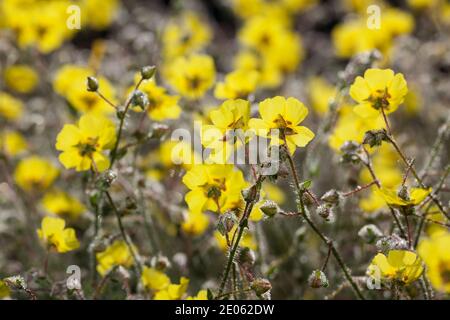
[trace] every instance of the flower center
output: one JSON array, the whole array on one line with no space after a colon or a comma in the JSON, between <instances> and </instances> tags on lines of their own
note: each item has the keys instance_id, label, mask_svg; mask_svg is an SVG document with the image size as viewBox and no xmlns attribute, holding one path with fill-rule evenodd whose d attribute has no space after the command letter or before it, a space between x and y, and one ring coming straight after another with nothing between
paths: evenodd
<instances>
[{"instance_id":1,"label":"flower center","mask_svg":"<svg viewBox=\"0 0 450 320\"><path fill-rule=\"evenodd\" d=\"M282 115L279 114L278 117L273 120L273 123L277 126L275 127L281 130L280 134L285 136L288 135L294 135L295 133L295 131L290 127L292 124L292 122L290 121L285 120Z\"/></svg>"},{"instance_id":2,"label":"flower center","mask_svg":"<svg viewBox=\"0 0 450 320\"><path fill-rule=\"evenodd\" d=\"M86 142L78 144L77 147L79 151L79 154L83 157L91 157L93 153L97 150L98 146L98 139L97 137L93 138L89 137L86 141Z\"/></svg>"},{"instance_id":3,"label":"flower center","mask_svg":"<svg viewBox=\"0 0 450 320\"><path fill-rule=\"evenodd\" d=\"M214 179L214 183L212 184L205 184L204 189L208 198L211 198L216 200L220 198L222 191L226 191L225 180L223 179Z\"/></svg>"},{"instance_id":4,"label":"flower center","mask_svg":"<svg viewBox=\"0 0 450 320\"><path fill-rule=\"evenodd\" d=\"M375 94L371 95L368 100L371 102L373 108L378 109L376 110L385 109L389 109L389 98L392 96L388 93L387 88L384 90L377 90Z\"/></svg>"}]
</instances>

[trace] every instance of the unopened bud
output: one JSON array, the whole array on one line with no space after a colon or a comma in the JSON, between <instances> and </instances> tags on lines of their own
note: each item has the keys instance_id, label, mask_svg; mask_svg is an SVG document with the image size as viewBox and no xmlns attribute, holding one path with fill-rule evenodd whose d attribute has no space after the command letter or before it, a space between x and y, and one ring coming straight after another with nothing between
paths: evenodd
<instances>
[{"instance_id":1,"label":"unopened bud","mask_svg":"<svg viewBox=\"0 0 450 320\"><path fill-rule=\"evenodd\" d=\"M340 151L342 152L341 161L345 163L357 163L361 160L358 153L360 148L360 145L352 141L347 141L341 146Z\"/></svg>"},{"instance_id":2,"label":"unopened bud","mask_svg":"<svg viewBox=\"0 0 450 320\"><path fill-rule=\"evenodd\" d=\"M247 265L251 266L254 265L256 259L255 254L252 250L246 247L245 247L240 251L238 260L240 265Z\"/></svg>"},{"instance_id":3,"label":"unopened bud","mask_svg":"<svg viewBox=\"0 0 450 320\"><path fill-rule=\"evenodd\" d=\"M144 80L148 80L152 78L155 75L156 71L156 66L144 66L141 70L141 76Z\"/></svg>"},{"instance_id":4,"label":"unopened bud","mask_svg":"<svg viewBox=\"0 0 450 320\"><path fill-rule=\"evenodd\" d=\"M269 200L266 200L262 206L260 208L263 213L269 218L274 216L275 215L279 212L279 208L277 204L273 201Z\"/></svg>"},{"instance_id":5,"label":"unopened bud","mask_svg":"<svg viewBox=\"0 0 450 320\"><path fill-rule=\"evenodd\" d=\"M149 103L149 100L147 94L139 90L135 90L133 94L131 100L132 98L131 102L133 106L137 106L141 108L143 110L146 108Z\"/></svg>"},{"instance_id":6,"label":"unopened bud","mask_svg":"<svg viewBox=\"0 0 450 320\"><path fill-rule=\"evenodd\" d=\"M397 193L400 198L406 201L409 201L410 199L408 189L405 185L401 186Z\"/></svg>"},{"instance_id":7,"label":"unopened bud","mask_svg":"<svg viewBox=\"0 0 450 320\"><path fill-rule=\"evenodd\" d=\"M374 244L376 240L383 236L383 234L378 228L378 227L372 224L369 224L364 226L359 230L358 235L360 237L367 243L370 244Z\"/></svg>"},{"instance_id":8,"label":"unopened bud","mask_svg":"<svg viewBox=\"0 0 450 320\"><path fill-rule=\"evenodd\" d=\"M325 204L318 206L316 210L317 214L321 217L326 221L330 221L333 215L332 208L328 204Z\"/></svg>"},{"instance_id":9,"label":"unopened bud","mask_svg":"<svg viewBox=\"0 0 450 320\"><path fill-rule=\"evenodd\" d=\"M101 174L101 175L97 181L96 183L96 187L101 190L107 190L117 178L117 174L113 171L112 170L108 170Z\"/></svg>"},{"instance_id":10,"label":"unopened bud","mask_svg":"<svg viewBox=\"0 0 450 320\"><path fill-rule=\"evenodd\" d=\"M383 237L376 242L376 247L377 247L379 251L386 253L391 250L403 250L408 248L408 244L406 240L401 238L397 235L393 234L393 235Z\"/></svg>"},{"instance_id":11,"label":"unopened bud","mask_svg":"<svg viewBox=\"0 0 450 320\"><path fill-rule=\"evenodd\" d=\"M271 290L272 287L270 281L266 279L260 278L256 278L251 284L251 289L255 292L257 296L260 296Z\"/></svg>"},{"instance_id":12,"label":"unopened bud","mask_svg":"<svg viewBox=\"0 0 450 320\"><path fill-rule=\"evenodd\" d=\"M217 226L217 230L224 236L230 232L234 226L234 225L238 223L237 217L236 216L233 212L229 211L219 217Z\"/></svg>"},{"instance_id":13,"label":"unopened bud","mask_svg":"<svg viewBox=\"0 0 450 320\"><path fill-rule=\"evenodd\" d=\"M168 258L164 256L155 256L157 257L153 257L151 263L154 267L156 269L163 271L167 269L171 266L170 262Z\"/></svg>"},{"instance_id":14,"label":"unopened bud","mask_svg":"<svg viewBox=\"0 0 450 320\"><path fill-rule=\"evenodd\" d=\"M308 279L308 283L311 288L325 288L329 286L328 280L325 274L325 273L320 270L314 270L311 274Z\"/></svg>"},{"instance_id":15,"label":"unopened bud","mask_svg":"<svg viewBox=\"0 0 450 320\"><path fill-rule=\"evenodd\" d=\"M90 76L87 79L87 91L92 92L96 92L99 88L99 84L98 80L94 77Z\"/></svg>"},{"instance_id":16,"label":"unopened bud","mask_svg":"<svg viewBox=\"0 0 450 320\"><path fill-rule=\"evenodd\" d=\"M169 128L166 124L156 123L154 124L153 124L150 135L151 135L151 138L160 139L166 135L169 130Z\"/></svg>"},{"instance_id":17,"label":"unopened bud","mask_svg":"<svg viewBox=\"0 0 450 320\"><path fill-rule=\"evenodd\" d=\"M321 200L330 204L338 204L339 202L339 197L340 199L338 192L334 189L332 189L328 191L321 197Z\"/></svg>"}]
</instances>

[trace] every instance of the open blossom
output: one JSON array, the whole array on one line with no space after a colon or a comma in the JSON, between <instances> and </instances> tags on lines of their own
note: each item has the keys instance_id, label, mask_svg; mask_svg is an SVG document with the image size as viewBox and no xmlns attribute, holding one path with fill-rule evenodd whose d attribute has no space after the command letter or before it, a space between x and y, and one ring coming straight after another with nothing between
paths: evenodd
<instances>
[{"instance_id":1,"label":"open blossom","mask_svg":"<svg viewBox=\"0 0 450 320\"><path fill-rule=\"evenodd\" d=\"M132 255L126 243L122 240L116 240L109 246L105 250L100 252L96 254L97 263L97 270L99 274L103 276L107 274L111 269L117 266L122 266L128 268L132 266L134 262Z\"/></svg>"},{"instance_id":2,"label":"open blossom","mask_svg":"<svg viewBox=\"0 0 450 320\"><path fill-rule=\"evenodd\" d=\"M245 99L252 93L256 90L258 84L259 78L259 72L252 70L246 70L242 69L240 70L236 70L226 75L224 81L217 83L214 93L215 97L219 99L236 99L240 98Z\"/></svg>"},{"instance_id":3,"label":"open blossom","mask_svg":"<svg viewBox=\"0 0 450 320\"><path fill-rule=\"evenodd\" d=\"M171 62L167 68L167 79L170 85L181 95L189 99L194 100L203 97L208 90L213 86L216 74L214 62L210 56L202 54L194 54L188 57L180 57Z\"/></svg>"},{"instance_id":4,"label":"open blossom","mask_svg":"<svg viewBox=\"0 0 450 320\"><path fill-rule=\"evenodd\" d=\"M211 149L211 153L208 160L215 163L224 164L226 163L231 153L237 148L245 144L247 139L248 138L244 136L247 129L250 116L250 105L248 101L240 99L235 100L226 100L220 107L210 111L209 116L212 123L211 125L202 125L202 144L207 148Z\"/></svg>"},{"instance_id":5,"label":"open blossom","mask_svg":"<svg viewBox=\"0 0 450 320\"><path fill-rule=\"evenodd\" d=\"M308 116L308 109L298 100L294 98L286 98L279 96L267 99L259 104L259 112L262 119L252 118L249 122L249 127L255 130L257 135L268 137L272 135L272 130L275 129L279 130L279 135L270 141L272 145L278 145L286 143L290 152L294 153L297 147L305 147L315 136L313 132L306 127L298 125Z\"/></svg>"},{"instance_id":6,"label":"open blossom","mask_svg":"<svg viewBox=\"0 0 450 320\"><path fill-rule=\"evenodd\" d=\"M21 160L17 166L14 173L14 178L17 184L21 188L26 191L42 191L46 189L51 186L57 177L59 173L59 171L51 162L44 158L37 156L32 156Z\"/></svg>"},{"instance_id":7,"label":"open blossom","mask_svg":"<svg viewBox=\"0 0 450 320\"><path fill-rule=\"evenodd\" d=\"M401 197L396 190L385 188L381 188L378 192L389 205L403 207L410 206L414 206L420 204L424 200L425 200L432 190L431 188L426 189L420 188L411 188L409 195L404 195L406 196Z\"/></svg>"},{"instance_id":8,"label":"open blossom","mask_svg":"<svg viewBox=\"0 0 450 320\"><path fill-rule=\"evenodd\" d=\"M59 157L60 161L67 169L74 168L78 171L85 171L91 168L102 171L108 168L110 161L102 152L112 148L116 140L115 126L110 120L104 117L91 114L87 114L81 117L77 125L66 124L57 136L56 149L62 152Z\"/></svg>"},{"instance_id":9,"label":"open blossom","mask_svg":"<svg viewBox=\"0 0 450 320\"><path fill-rule=\"evenodd\" d=\"M395 111L403 102L408 90L406 81L401 73L396 74L390 69L369 69L364 72L364 77L358 76L350 88L349 94L358 104L354 109L355 112L362 117L377 117L382 111L386 114L389 114Z\"/></svg>"},{"instance_id":10,"label":"open blossom","mask_svg":"<svg viewBox=\"0 0 450 320\"><path fill-rule=\"evenodd\" d=\"M42 221L41 228L37 231L40 239L44 241L46 245L50 248L55 248L57 252L62 253L70 251L77 249L80 245L76 236L75 230L72 228L65 228L65 222L62 218L45 217Z\"/></svg>"},{"instance_id":11,"label":"open blossom","mask_svg":"<svg viewBox=\"0 0 450 320\"><path fill-rule=\"evenodd\" d=\"M50 213L58 215L64 217L68 217L74 219L78 218L86 209L81 202L76 199L65 192L60 190L52 190L44 195L42 202L42 207Z\"/></svg>"},{"instance_id":12,"label":"open blossom","mask_svg":"<svg viewBox=\"0 0 450 320\"><path fill-rule=\"evenodd\" d=\"M209 210L214 212L223 213L231 206L238 202L241 196L241 191L245 188L247 184L244 179L242 171L235 169L233 165L217 164L202 164L200 165L195 165L183 176L183 183L191 190L186 194L185 199L189 208L194 213Z\"/></svg>"},{"instance_id":13,"label":"open blossom","mask_svg":"<svg viewBox=\"0 0 450 320\"><path fill-rule=\"evenodd\" d=\"M381 253L377 254L373 259L368 269L368 274L372 277L381 276L382 279L387 280L396 280L406 284L410 284L419 278L423 271L422 261L416 253L406 250L390 250L387 256Z\"/></svg>"}]
</instances>

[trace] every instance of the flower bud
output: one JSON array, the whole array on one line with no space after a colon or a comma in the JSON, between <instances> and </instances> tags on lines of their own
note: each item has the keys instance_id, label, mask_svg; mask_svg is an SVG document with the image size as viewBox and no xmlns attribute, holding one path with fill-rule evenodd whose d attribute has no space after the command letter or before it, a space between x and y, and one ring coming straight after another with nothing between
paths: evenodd
<instances>
[{"instance_id":1,"label":"flower bud","mask_svg":"<svg viewBox=\"0 0 450 320\"><path fill-rule=\"evenodd\" d=\"M375 243L376 240L383 236L382 232L379 230L377 226L372 224L369 224L364 226L358 231L358 236L362 238L366 243L371 244Z\"/></svg>"},{"instance_id":2,"label":"flower bud","mask_svg":"<svg viewBox=\"0 0 450 320\"><path fill-rule=\"evenodd\" d=\"M302 194L302 198L303 204L307 207L312 206L310 205L314 204L314 200L313 199L308 193L304 192Z\"/></svg>"},{"instance_id":3,"label":"flower bud","mask_svg":"<svg viewBox=\"0 0 450 320\"><path fill-rule=\"evenodd\" d=\"M219 217L217 226L217 230L223 235L227 234L231 231L234 226L234 225L238 223L238 220L236 216L233 212L229 211Z\"/></svg>"},{"instance_id":4,"label":"flower bud","mask_svg":"<svg viewBox=\"0 0 450 320\"><path fill-rule=\"evenodd\" d=\"M270 281L266 279L260 278L256 278L251 284L251 289L255 292L257 296L260 296L271 290L272 287Z\"/></svg>"},{"instance_id":5,"label":"flower bud","mask_svg":"<svg viewBox=\"0 0 450 320\"><path fill-rule=\"evenodd\" d=\"M94 77L90 76L87 79L87 91L92 92L96 92L99 88L99 84L98 80Z\"/></svg>"},{"instance_id":6,"label":"flower bud","mask_svg":"<svg viewBox=\"0 0 450 320\"><path fill-rule=\"evenodd\" d=\"M100 190L107 190L117 178L117 174L113 171L112 170L108 170L104 172L103 172L96 182L96 187Z\"/></svg>"},{"instance_id":7,"label":"flower bud","mask_svg":"<svg viewBox=\"0 0 450 320\"><path fill-rule=\"evenodd\" d=\"M247 265L251 266L254 265L256 259L255 254L252 250L246 247L245 247L240 251L238 259L241 266L242 265Z\"/></svg>"},{"instance_id":8,"label":"flower bud","mask_svg":"<svg viewBox=\"0 0 450 320\"><path fill-rule=\"evenodd\" d=\"M326 204L321 204L323 205L318 206L316 210L317 214L321 217L326 221L330 221L333 215L332 207L330 205Z\"/></svg>"},{"instance_id":9,"label":"flower bud","mask_svg":"<svg viewBox=\"0 0 450 320\"><path fill-rule=\"evenodd\" d=\"M133 94L131 100L132 98L131 102L133 106L137 106L141 108L143 110L146 108L149 103L149 100L147 94L139 90L135 90Z\"/></svg>"},{"instance_id":10,"label":"flower bud","mask_svg":"<svg viewBox=\"0 0 450 320\"><path fill-rule=\"evenodd\" d=\"M166 134L168 133L169 129L169 127L165 124L160 123L156 123L152 125L150 136L151 138L160 139Z\"/></svg>"},{"instance_id":11,"label":"flower bud","mask_svg":"<svg viewBox=\"0 0 450 320\"><path fill-rule=\"evenodd\" d=\"M262 206L260 208L263 213L268 217L270 218L277 214L279 212L279 208L277 204L273 201L269 200L266 200Z\"/></svg>"},{"instance_id":12,"label":"flower bud","mask_svg":"<svg viewBox=\"0 0 450 320\"><path fill-rule=\"evenodd\" d=\"M158 255L160 256L153 257L151 261L151 263L154 267L156 269L163 271L169 268L170 268L171 265L169 260L167 257Z\"/></svg>"},{"instance_id":13,"label":"flower bud","mask_svg":"<svg viewBox=\"0 0 450 320\"><path fill-rule=\"evenodd\" d=\"M321 197L321 200L330 204L332 204L334 205L339 203L339 197L340 199L338 192L334 189L332 189L328 191Z\"/></svg>"},{"instance_id":14,"label":"flower bud","mask_svg":"<svg viewBox=\"0 0 450 320\"><path fill-rule=\"evenodd\" d=\"M408 189L405 185L401 186L397 193L400 198L406 201L409 201L410 199Z\"/></svg>"},{"instance_id":15,"label":"flower bud","mask_svg":"<svg viewBox=\"0 0 450 320\"><path fill-rule=\"evenodd\" d=\"M360 145L352 141L347 141L341 146L340 151L342 152L341 161L341 162L348 163L357 163L361 160L358 153L360 148Z\"/></svg>"},{"instance_id":16,"label":"flower bud","mask_svg":"<svg viewBox=\"0 0 450 320\"><path fill-rule=\"evenodd\" d=\"M311 288L325 288L329 286L328 280L325 274L325 273L320 270L314 270L311 274L308 279L308 283Z\"/></svg>"},{"instance_id":17,"label":"flower bud","mask_svg":"<svg viewBox=\"0 0 450 320\"><path fill-rule=\"evenodd\" d=\"M151 79L155 74L156 72L156 66L144 66L141 70L141 75L142 79L147 80Z\"/></svg>"},{"instance_id":18,"label":"flower bud","mask_svg":"<svg viewBox=\"0 0 450 320\"><path fill-rule=\"evenodd\" d=\"M377 247L379 251L386 253L391 250L403 250L408 249L408 244L406 240L401 238L398 235L394 234L392 235L383 237L376 242L376 247Z\"/></svg>"}]
</instances>

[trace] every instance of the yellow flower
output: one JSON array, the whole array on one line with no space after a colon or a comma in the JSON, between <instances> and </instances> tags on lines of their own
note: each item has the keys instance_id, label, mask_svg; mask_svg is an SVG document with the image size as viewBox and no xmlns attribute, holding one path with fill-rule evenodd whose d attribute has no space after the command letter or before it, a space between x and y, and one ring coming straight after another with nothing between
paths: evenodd
<instances>
[{"instance_id":1,"label":"yellow flower","mask_svg":"<svg viewBox=\"0 0 450 320\"><path fill-rule=\"evenodd\" d=\"M55 180L59 173L58 169L50 162L44 158L36 156L31 156L20 161L17 166L14 173L14 178L16 182L19 187L26 191L42 191L48 188Z\"/></svg>"},{"instance_id":2,"label":"yellow flower","mask_svg":"<svg viewBox=\"0 0 450 320\"><path fill-rule=\"evenodd\" d=\"M0 299L8 298L10 295L10 290L9 288L4 281L0 280ZM204 300L202 299L193 299L196 300Z\"/></svg>"},{"instance_id":3,"label":"yellow flower","mask_svg":"<svg viewBox=\"0 0 450 320\"><path fill-rule=\"evenodd\" d=\"M151 267L144 266L141 277L141 280L143 284L146 288L154 291L158 291L166 289L170 284L171 282L169 277L163 272L154 268L149 268Z\"/></svg>"},{"instance_id":4,"label":"yellow flower","mask_svg":"<svg viewBox=\"0 0 450 320\"><path fill-rule=\"evenodd\" d=\"M405 284L409 284L417 280L422 274L423 270L422 261L418 255L413 252L405 250L390 250L387 257L381 253L377 254L373 259L368 269L368 273L370 276L375 278L381 276L382 279L391 281L395 280Z\"/></svg>"},{"instance_id":5,"label":"yellow flower","mask_svg":"<svg viewBox=\"0 0 450 320\"><path fill-rule=\"evenodd\" d=\"M203 97L207 90L211 88L215 80L215 68L213 59L210 56L201 54L195 54L188 57L180 57L171 62L167 70L167 79L170 85L179 93L186 98L194 100Z\"/></svg>"},{"instance_id":6,"label":"yellow flower","mask_svg":"<svg viewBox=\"0 0 450 320\"><path fill-rule=\"evenodd\" d=\"M210 42L211 36L211 31L209 27L199 19L196 13L188 11L183 14L180 19L169 22L165 28L162 36L164 57L167 59L172 59L181 56L192 54L201 50Z\"/></svg>"},{"instance_id":7,"label":"yellow flower","mask_svg":"<svg viewBox=\"0 0 450 320\"><path fill-rule=\"evenodd\" d=\"M271 135L271 130L275 129L279 129L279 136L271 141L272 145L284 144L286 139L288 150L293 154L296 150L296 146L301 147L305 147L315 136L313 132L306 127L298 125L307 117L308 109L298 100L291 97L287 99L280 96L272 98L268 98L259 104L259 111L262 119L250 119L249 123L249 127L255 130L257 135L268 137Z\"/></svg>"},{"instance_id":8,"label":"yellow flower","mask_svg":"<svg viewBox=\"0 0 450 320\"><path fill-rule=\"evenodd\" d=\"M82 20L86 25L95 30L102 30L107 28L113 21L117 14L120 7L120 0L81 0L80 7L83 16Z\"/></svg>"},{"instance_id":9,"label":"yellow flower","mask_svg":"<svg viewBox=\"0 0 450 320\"><path fill-rule=\"evenodd\" d=\"M277 17L269 17L260 15L253 17L247 20L242 28L239 32L239 40L246 46L262 53L268 53L282 34L286 31L286 27L283 21Z\"/></svg>"},{"instance_id":10,"label":"yellow flower","mask_svg":"<svg viewBox=\"0 0 450 320\"><path fill-rule=\"evenodd\" d=\"M354 109L355 112L362 117L375 117L379 115L382 108L386 115L394 112L403 101L408 91L407 84L402 73L395 74L391 69L367 69L364 74L364 78L359 76L355 80L355 82L351 85L349 93L354 100L359 103Z\"/></svg>"},{"instance_id":11,"label":"yellow flower","mask_svg":"<svg viewBox=\"0 0 450 320\"><path fill-rule=\"evenodd\" d=\"M242 248L248 248L252 250L256 250L257 248L257 244L254 238L251 233L247 232L245 232L243 236L239 245ZM215 231L214 234L215 239L217 245L221 250L226 251L228 250L228 246L227 244L226 237L219 232L220 231ZM230 239L236 230L237 226L234 226L228 233Z\"/></svg>"},{"instance_id":12,"label":"yellow flower","mask_svg":"<svg viewBox=\"0 0 450 320\"><path fill-rule=\"evenodd\" d=\"M222 82L217 83L214 93L215 97L219 99L235 99L239 98L246 99L252 93L256 90L259 78L259 73L254 70L249 71L247 70L236 70L226 75L225 80Z\"/></svg>"},{"instance_id":13,"label":"yellow flower","mask_svg":"<svg viewBox=\"0 0 450 320\"><path fill-rule=\"evenodd\" d=\"M235 56L233 64L235 69L240 70L244 70L250 72L257 71L259 75L258 80L258 86L266 88L275 88L280 85L283 79L283 75L281 70L270 62L269 60L254 52L250 50L244 50L239 53Z\"/></svg>"},{"instance_id":14,"label":"yellow flower","mask_svg":"<svg viewBox=\"0 0 450 320\"><path fill-rule=\"evenodd\" d=\"M209 225L209 218L207 214L200 212L195 213L191 212L189 212L186 217L181 226L182 230L188 234L195 236L201 235L205 232Z\"/></svg>"},{"instance_id":15,"label":"yellow flower","mask_svg":"<svg viewBox=\"0 0 450 320\"><path fill-rule=\"evenodd\" d=\"M0 150L4 152L8 155L12 157L16 156L22 153L26 150L28 146L26 141L24 137L20 133L13 131L7 131L0 134Z\"/></svg>"},{"instance_id":16,"label":"yellow flower","mask_svg":"<svg viewBox=\"0 0 450 320\"><path fill-rule=\"evenodd\" d=\"M139 90L147 94L149 100L149 104L147 107L147 112L150 119L157 121L162 121L168 119L175 119L179 118L182 110L178 104L179 96L172 96L166 93L166 89L157 85L155 81L153 80L143 81L139 88ZM133 109L136 111L140 111L140 108L137 107Z\"/></svg>"},{"instance_id":17,"label":"yellow flower","mask_svg":"<svg viewBox=\"0 0 450 320\"><path fill-rule=\"evenodd\" d=\"M100 115L86 114L80 118L78 125L65 125L57 137L56 145L56 149L63 152L59 155L59 159L66 169L74 168L78 171L82 171L89 170L91 167L99 171L103 171L109 167L109 160L102 152L112 148L116 140L115 126L110 120Z\"/></svg>"},{"instance_id":18,"label":"yellow flower","mask_svg":"<svg viewBox=\"0 0 450 320\"><path fill-rule=\"evenodd\" d=\"M242 172L234 169L233 165L205 164L195 165L183 176L183 183L191 190L186 194L185 199L191 212L196 213L202 212L209 210L214 212L223 213L229 208L234 206L234 203L238 202L241 197L241 191L247 184L244 179Z\"/></svg>"},{"instance_id":19,"label":"yellow flower","mask_svg":"<svg viewBox=\"0 0 450 320\"><path fill-rule=\"evenodd\" d=\"M405 198L400 197L395 189L382 188L377 191L389 205L402 207L409 206L415 206L419 204L428 197L432 190L431 188L426 189L418 188L411 188L409 193L409 197Z\"/></svg>"},{"instance_id":20,"label":"yellow flower","mask_svg":"<svg viewBox=\"0 0 450 320\"><path fill-rule=\"evenodd\" d=\"M419 243L418 252L424 261L427 267L427 274L433 287L441 292L450 293L450 276L449 278L450 270L450 234L447 230L443 232L435 233L429 238L423 240Z\"/></svg>"},{"instance_id":21,"label":"yellow flower","mask_svg":"<svg viewBox=\"0 0 450 320\"><path fill-rule=\"evenodd\" d=\"M374 118L362 118L355 114L350 106L342 106L339 112L339 117L332 133L329 138L329 146L336 151L339 151L343 144L347 141L353 141L358 143L362 143L366 132L370 130L379 129L384 128L385 124L381 114Z\"/></svg>"},{"instance_id":22,"label":"yellow flower","mask_svg":"<svg viewBox=\"0 0 450 320\"><path fill-rule=\"evenodd\" d=\"M202 144L207 148L211 149L211 153L208 160L214 163L226 164L230 155L235 149L245 144L248 137L244 136L248 128L248 124L250 116L250 105L248 101L240 99L235 100L226 100L219 108L211 110L209 113L209 117L211 121L212 125L203 125L201 136Z\"/></svg>"},{"instance_id":23,"label":"yellow flower","mask_svg":"<svg viewBox=\"0 0 450 320\"><path fill-rule=\"evenodd\" d=\"M77 219L86 210L82 203L81 203L75 198L71 196L65 192L60 190L54 190L45 194L42 200L42 206L50 213L61 216L66 216L72 219Z\"/></svg>"},{"instance_id":24,"label":"yellow flower","mask_svg":"<svg viewBox=\"0 0 450 320\"><path fill-rule=\"evenodd\" d=\"M187 287L189 283L189 279L185 278L186 277L181 277L180 282L179 284L170 284L164 289L156 292L154 298L154 300L180 300L186 292L187 291Z\"/></svg>"},{"instance_id":25,"label":"yellow flower","mask_svg":"<svg viewBox=\"0 0 450 320\"><path fill-rule=\"evenodd\" d=\"M328 83L324 78L318 77L312 77L308 82L308 89L310 102L312 107L318 114L322 116L328 112L329 106L330 101L335 97L336 93L336 88Z\"/></svg>"},{"instance_id":26,"label":"yellow flower","mask_svg":"<svg viewBox=\"0 0 450 320\"><path fill-rule=\"evenodd\" d=\"M96 258L98 263L96 268L100 275L104 276L113 268L117 266L122 266L128 268L132 266L134 262L132 255L126 243L122 240L116 240L109 246L103 251L96 254Z\"/></svg>"},{"instance_id":27,"label":"yellow flower","mask_svg":"<svg viewBox=\"0 0 450 320\"><path fill-rule=\"evenodd\" d=\"M189 300L208 300L208 297L207 290L200 290L197 294L196 296L190 296L186 299Z\"/></svg>"},{"instance_id":28,"label":"yellow flower","mask_svg":"<svg viewBox=\"0 0 450 320\"><path fill-rule=\"evenodd\" d=\"M71 228L65 228L65 222L63 219L50 217L44 217L41 224L41 229L38 229L38 235L40 239L44 241L48 248L55 248L57 252L62 253L70 251L77 249L80 245L78 240L76 236L75 230Z\"/></svg>"},{"instance_id":29,"label":"yellow flower","mask_svg":"<svg viewBox=\"0 0 450 320\"><path fill-rule=\"evenodd\" d=\"M73 108L80 112L87 113L97 113L107 114L112 113L116 110L94 92L88 92L86 89L86 85L87 77L91 76L96 73L89 68L73 65L66 65L58 70L53 82L53 86L56 92L65 98ZM99 90L105 97L113 103L117 103L115 96L115 91L113 87L107 79L101 76L100 75L97 79L99 83Z\"/></svg>"},{"instance_id":30,"label":"yellow flower","mask_svg":"<svg viewBox=\"0 0 450 320\"><path fill-rule=\"evenodd\" d=\"M34 69L26 65L14 65L6 68L4 74L5 84L11 89L17 92L22 93L29 93L34 90L39 80L38 76Z\"/></svg>"},{"instance_id":31,"label":"yellow flower","mask_svg":"<svg viewBox=\"0 0 450 320\"><path fill-rule=\"evenodd\" d=\"M20 118L23 112L23 105L21 101L17 99L16 99L8 94L3 92L0 92L0 117L10 121L14 121Z\"/></svg>"}]
</instances>

